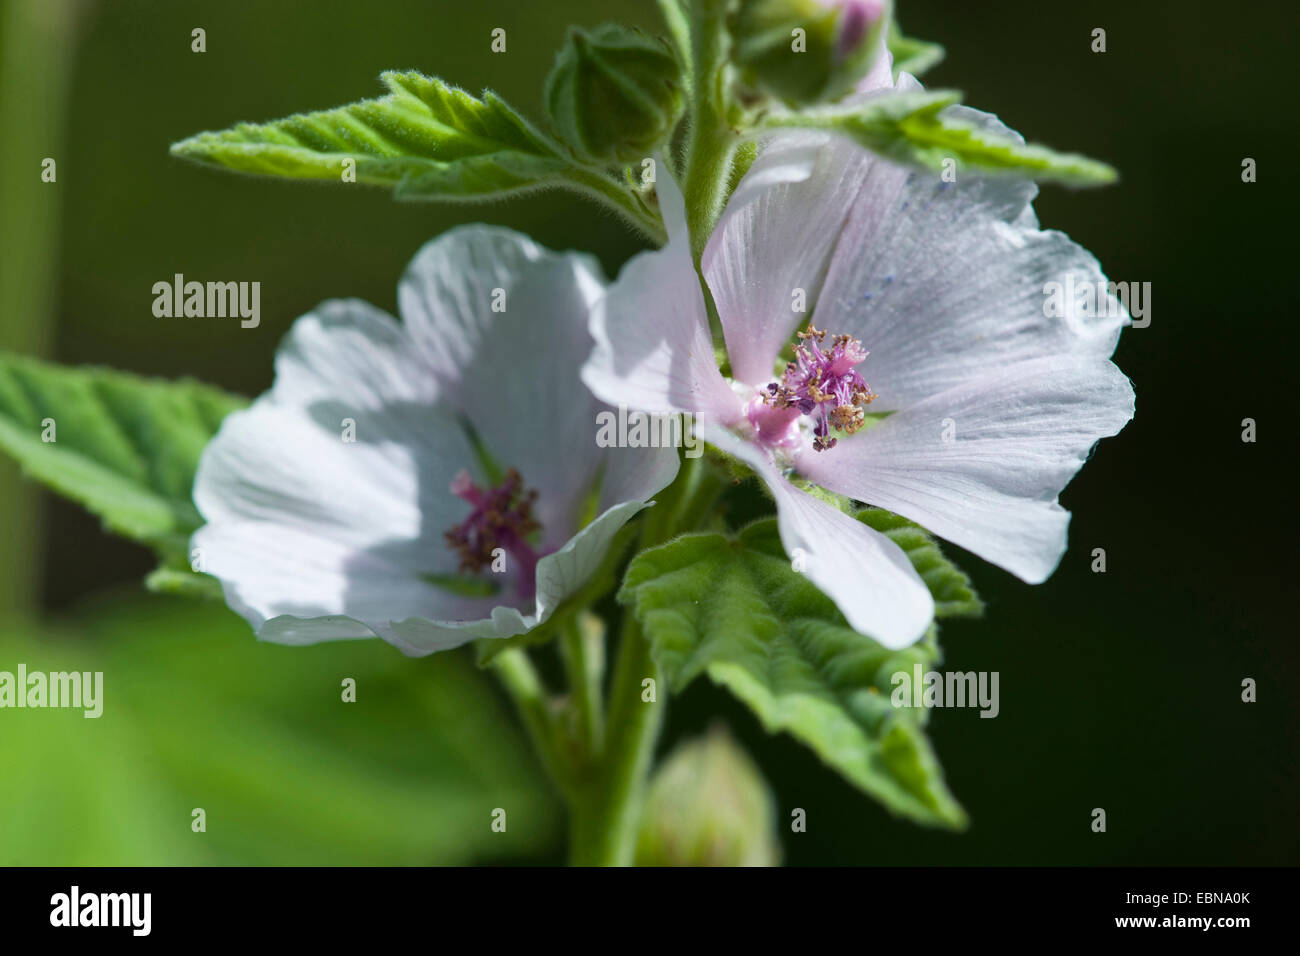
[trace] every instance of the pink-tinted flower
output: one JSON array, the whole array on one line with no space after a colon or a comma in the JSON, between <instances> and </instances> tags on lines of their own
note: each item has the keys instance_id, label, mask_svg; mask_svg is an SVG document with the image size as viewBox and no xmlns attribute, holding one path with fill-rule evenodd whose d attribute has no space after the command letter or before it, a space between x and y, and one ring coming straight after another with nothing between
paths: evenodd
<instances>
[{"instance_id":1,"label":"pink-tinted flower","mask_svg":"<svg viewBox=\"0 0 1300 956\"><path fill-rule=\"evenodd\" d=\"M1063 234L1040 229L1031 206L1037 188L1023 179L964 177L956 184L890 163L844 141L819 135L790 135L769 141L736 190L702 256L702 271L721 320L730 362L730 379L716 366L705 305L690 255L679 191L665 176L660 179L661 206L672 238L667 248L632 259L593 316L594 351L582 376L598 397L655 412L683 411L698 415L697 433L760 475L776 499L782 543L856 628L895 648L922 636L934 612L928 590L897 545L805 488L808 484L900 514L1034 584L1050 576L1064 552L1069 515L1056 500L1099 438L1118 432L1134 413L1132 385L1110 360L1127 315L1116 300L1088 313L1072 302L1064 316L1049 316L1044 306L1047 282L1105 283L1094 257ZM1007 130L992 116L962 109L963 120ZM920 86L905 75L899 88Z\"/></svg>"},{"instance_id":2,"label":"pink-tinted flower","mask_svg":"<svg viewBox=\"0 0 1300 956\"><path fill-rule=\"evenodd\" d=\"M614 536L677 472L677 452L670 448L598 448L595 439L599 403L579 382L579 368L591 348L587 314L603 289L599 269L589 257L554 253L509 230L475 225L451 231L421 249L398 286L403 323L358 300L329 301L297 321L277 354L275 386L246 410L229 416L200 459L194 499L207 524L193 537L203 568L221 581L227 602L266 640L290 644L379 636L410 654L425 654L480 638L518 635L546 620L600 565Z\"/></svg>"}]
</instances>

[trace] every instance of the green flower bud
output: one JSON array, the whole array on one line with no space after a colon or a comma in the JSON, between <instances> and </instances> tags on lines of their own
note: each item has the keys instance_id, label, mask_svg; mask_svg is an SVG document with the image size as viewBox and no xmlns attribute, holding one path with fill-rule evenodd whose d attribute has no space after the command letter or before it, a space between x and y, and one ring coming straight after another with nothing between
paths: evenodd
<instances>
[{"instance_id":1,"label":"green flower bud","mask_svg":"<svg viewBox=\"0 0 1300 956\"><path fill-rule=\"evenodd\" d=\"M657 770L648 792L642 815L636 861L641 866L778 866L781 853L775 830L776 811L773 798L756 765L723 729L716 728L703 738L681 743Z\"/></svg>"},{"instance_id":2,"label":"green flower bud","mask_svg":"<svg viewBox=\"0 0 1300 956\"><path fill-rule=\"evenodd\" d=\"M754 90L797 106L837 99L852 91L869 71L879 53L881 34L889 22L890 0L742 0L730 23L734 41L733 60L740 69L742 82Z\"/></svg>"},{"instance_id":3,"label":"green flower bud","mask_svg":"<svg viewBox=\"0 0 1300 956\"><path fill-rule=\"evenodd\" d=\"M608 23L589 32L572 28L545 84L545 105L556 131L579 159L599 164L636 161L648 156L669 137L682 112L683 102L680 66L667 42L634 29Z\"/></svg>"}]
</instances>

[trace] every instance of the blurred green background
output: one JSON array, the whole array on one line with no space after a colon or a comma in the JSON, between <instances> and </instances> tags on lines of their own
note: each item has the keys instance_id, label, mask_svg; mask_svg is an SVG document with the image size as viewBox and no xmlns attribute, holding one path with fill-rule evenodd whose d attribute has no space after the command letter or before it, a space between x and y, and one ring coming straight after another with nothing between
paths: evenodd
<instances>
[{"instance_id":1,"label":"blurred green background","mask_svg":"<svg viewBox=\"0 0 1300 956\"><path fill-rule=\"evenodd\" d=\"M1137 386L1138 417L1118 438L1105 441L1062 500L1075 513L1069 552L1052 580L1035 588L950 547L989 603L986 619L944 629L947 668L1001 672L1001 716L936 711L930 729L953 790L974 819L966 834L932 833L892 819L788 738L766 736L742 707L702 682L672 704L664 746L699 733L719 713L769 776L783 817L805 808L808 832L784 835L788 864L1204 864L1299 863L1297 752L1293 432L1294 272L1290 43L1300 25L1291 4L1144 2L962 4L898 0L905 31L949 48L928 84L955 87L1035 140L1109 160L1122 172L1118 187L1083 193L1048 187L1036 205L1041 219L1092 249L1112 279L1153 283L1152 325L1125 333L1116 359ZM397 275L420 244L458 222L481 220L521 228L549 246L594 251L611 274L640 245L614 221L560 193L483 206L397 204L381 191L245 179L170 159L167 144L190 133L378 96L381 69L419 68L475 91L488 86L537 117L543 77L569 23L657 23L652 2L387 0L363 4L312 0L6 0L0 30L3 118L0 349L165 376L190 375L251 396L270 385L273 347L295 318L326 297L358 296L394 312ZM74 711L0 712L0 863L256 863L546 861L562 856L561 818L494 688L457 654L410 662L380 642L298 649L260 645L227 610L140 595L152 558L71 505L19 483L7 461L0 466L0 668L105 670L106 716L90 722ZM151 285L175 274L262 282L262 325L153 317ZM339 705L342 678L358 679L358 703ZM58 158L57 185L38 181L43 157ZM493 808L508 808L507 834L490 833ZM493 27L507 29L507 53L488 52ZM1106 548L1108 573L1089 572L1092 548ZM208 833L190 833L192 808L207 809ZM1259 682L1258 703L1240 702L1242 678ZM1258 160L1258 183L1241 183L1242 158ZM1240 441L1242 418L1258 420L1258 443ZM1090 832L1092 808L1107 809L1108 832ZM1094 27L1107 29L1107 53L1089 52ZM207 53L190 52L192 28L207 30Z\"/></svg>"}]
</instances>

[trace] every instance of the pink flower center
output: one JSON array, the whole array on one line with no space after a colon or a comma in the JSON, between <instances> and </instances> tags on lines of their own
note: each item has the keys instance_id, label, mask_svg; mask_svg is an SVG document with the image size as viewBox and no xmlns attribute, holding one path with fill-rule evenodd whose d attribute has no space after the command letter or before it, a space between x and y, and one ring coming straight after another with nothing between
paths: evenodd
<instances>
[{"instance_id":1,"label":"pink flower center","mask_svg":"<svg viewBox=\"0 0 1300 956\"><path fill-rule=\"evenodd\" d=\"M532 516L538 492L526 488L518 471L510 467L496 486L484 489L476 485L467 471L462 470L453 478L450 487L452 493L471 505L471 512L464 521L445 532L446 543L459 555L461 572L476 573L492 565L500 549L514 559L519 589L531 596L535 587L535 569L539 556L527 538L542 527Z\"/></svg>"},{"instance_id":2,"label":"pink flower center","mask_svg":"<svg viewBox=\"0 0 1300 956\"><path fill-rule=\"evenodd\" d=\"M851 435L863 427L865 420L864 407L877 397L855 369L869 354L857 340L847 335L832 336L830 350L823 349L828 332L816 329L810 322L807 330L797 333L800 343L795 349L795 360L788 363L780 381L768 384L750 404L747 413L759 441L773 447L791 447L799 441L796 423L799 416L808 415L814 419L813 446L817 452L833 448L839 439L830 435L832 429Z\"/></svg>"}]
</instances>

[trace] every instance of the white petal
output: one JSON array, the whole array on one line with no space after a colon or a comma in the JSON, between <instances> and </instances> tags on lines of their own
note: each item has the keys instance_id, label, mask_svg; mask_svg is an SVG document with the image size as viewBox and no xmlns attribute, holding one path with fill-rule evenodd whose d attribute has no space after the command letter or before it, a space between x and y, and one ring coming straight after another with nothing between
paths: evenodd
<instances>
[{"instance_id":1,"label":"white petal","mask_svg":"<svg viewBox=\"0 0 1300 956\"><path fill-rule=\"evenodd\" d=\"M603 279L594 260L584 255L554 253L509 230L478 226L455 230L426 245L408 269L399 290L405 323L422 343L441 382L443 399L456 405L474 427L488 452L500 466L518 468L527 487L540 492L535 512L543 527L543 546L560 547L567 539L597 475L624 460L644 479L628 486L629 497L644 501L664 486L652 484L655 476L676 474L676 453L667 449L601 449L596 445L598 401L581 383L580 370L592 349L588 315L603 292ZM499 311L493 311L494 290L500 290Z\"/></svg>"},{"instance_id":2,"label":"white petal","mask_svg":"<svg viewBox=\"0 0 1300 956\"><path fill-rule=\"evenodd\" d=\"M730 424L741 417L741 403L718 371L703 297L682 222L663 249L639 254L630 260L592 312L591 333L596 345L582 371L582 380L603 402L654 413L690 412ZM677 222L677 214L670 212L680 204L680 193L665 168L656 184L667 221Z\"/></svg>"},{"instance_id":3,"label":"white petal","mask_svg":"<svg viewBox=\"0 0 1300 956\"><path fill-rule=\"evenodd\" d=\"M565 599L573 595L588 581L604 559L609 547L618 531L647 505L641 501L628 501L609 508L570 540L563 548L542 558L537 566L537 604L536 617L539 623L546 620Z\"/></svg>"},{"instance_id":4,"label":"white petal","mask_svg":"<svg viewBox=\"0 0 1300 956\"><path fill-rule=\"evenodd\" d=\"M527 237L506 228L483 225L470 225L452 229L422 247L409 264L398 286L399 310L408 335L422 351L437 380L447 389L463 380L470 365L483 359L481 352L487 347L502 313L493 311L494 302L500 302L496 289L504 291L508 309L511 289L529 264L544 258L559 258Z\"/></svg>"},{"instance_id":5,"label":"white petal","mask_svg":"<svg viewBox=\"0 0 1300 956\"><path fill-rule=\"evenodd\" d=\"M865 165L852 150L827 149L825 137L776 137L765 147L734 193L703 254L701 266L721 318L734 379L759 387L774 379L777 355L799 325L806 324L822 285L833 248L850 210L849 198L858 190Z\"/></svg>"},{"instance_id":6,"label":"white petal","mask_svg":"<svg viewBox=\"0 0 1300 956\"><path fill-rule=\"evenodd\" d=\"M458 573L458 556L445 544L444 531L464 518L467 506L449 492L453 476L464 467L476 472L475 458L448 398L468 402L481 436L505 464L514 464L543 495L537 511L545 524L544 546L561 550L539 563L539 605L548 613L582 583L603 557L610 536L676 475L677 453L673 448L599 449L595 443L597 402L576 378L589 346L585 312L598 291L597 283L574 258L546 255L522 261L507 294L517 298L481 332L490 360L479 365L479 352L470 356L445 392L428 360L393 319L359 302L330 302L296 323L278 354L276 385L250 408L229 417L201 457L194 498L208 524L194 536L206 569L222 581L228 601L267 640L288 643L380 636L411 654L424 654L485 636L506 638L536 625L538 618L490 598L467 598L432 585L426 576ZM604 515L571 542L571 532L597 478Z\"/></svg>"},{"instance_id":7,"label":"white petal","mask_svg":"<svg viewBox=\"0 0 1300 956\"><path fill-rule=\"evenodd\" d=\"M857 89L858 93L870 92L880 89L886 89L894 86L892 75L893 60L892 55L888 47L888 33L893 27L888 25L883 29L879 31L877 42L877 54L870 70L859 82ZM900 75L913 79L910 74L905 73Z\"/></svg>"},{"instance_id":8,"label":"white petal","mask_svg":"<svg viewBox=\"0 0 1300 956\"><path fill-rule=\"evenodd\" d=\"M776 499L779 534L787 553L800 558L804 573L833 600L851 626L889 648L906 647L922 637L933 618L934 606L932 596L903 551L892 540L830 505L798 489L780 474L765 451L720 429L705 429L707 440L749 464L768 486Z\"/></svg>"},{"instance_id":9,"label":"white petal","mask_svg":"<svg viewBox=\"0 0 1300 956\"><path fill-rule=\"evenodd\" d=\"M360 302L331 302L297 321L278 353L276 386L248 409L228 416L200 459L195 482L194 501L208 524L193 537L205 570L221 579L228 602L266 640L295 643L378 635L392 641L391 620L414 616L442 619L478 619L491 611L492 600L464 598L428 584L423 575L456 573L459 561L443 540L443 531L463 518L467 507L448 492L452 476L475 460L454 415L434 401L437 383L395 321Z\"/></svg>"},{"instance_id":10,"label":"white petal","mask_svg":"<svg viewBox=\"0 0 1300 956\"><path fill-rule=\"evenodd\" d=\"M862 434L842 439L835 448L824 452L805 451L798 464L800 472L823 487L903 515L939 535L1035 584L1050 576L1064 552L1069 515L1057 502L1057 496L1085 461L1095 441L1118 432L1133 417L1134 395L1128 379L1109 361L1064 355L1004 367L898 411Z\"/></svg>"},{"instance_id":11,"label":"white petal","mask_svg":"<svg viewBox=\"0 0 1300 956\"><path fill-rule=\"evenodd\" d=\"M492 609L490 617L466 621L435 621L419 618L393 622L393 635L389 640L410 656L420 656L460 646L472 640L483 639L502 639L525 633L536 624L534 617L522 615L517 609L499 606Z\"/></svg>"},{"instance_id":12,"label":"white petal","mask_svg":"<svg viewBox=\"0 0 1300 956\"><path fill-rule=\"evenodd\" d=\"M317 533L277 523L244 521L210 524L198 530L192 542L204 555L205 569L221 580L228 605L248 621L261 639L278 643L300 645L332 640L380 637L393 641L390 618L416 614L432 617L461 616L474 621L492 610L492 600L457 598L417 578L408 566L388 556L381 546L364 551Z\"/></svg>"},{"instance_id":13,"label":"white petal","mask_svg":"<svg viewBox=\"0 0 1300 956\"><path fill-rule=\"evenodd\" d=\"M666 444L662 447L629 448L611 448L603 450L604 459L598 479L599 489L596 503L598 512L603 513L613 507L632 501L644 503L672 483L678 473L679 463L677 447L685 447L686 441L684 434L677 445ZM660 439L666 443L668 438L679 439L678 433Z\"/></svg>"},{"instance_id":14,"label":"white petal","mask_svg":"<svg viewBox=\"0 0 1300 956\"><path fill-rule=\"evenodd\" d=\"M729 198L720 223L731 213L759 199L768 189L807 181L817 167L822 149L832 140L829 133L793 130L774 134L759 144L758 155Z\"/></svg>"},{"instance_id":15,"label":"white petal","mask_svg":"<svg viewBox=\"0 0 1300 956\"><path fill-rule=\"evenodd\" d=\"M871 356L860 370L878 396L877 410L901 409L1006 365L1051 355L1069 354L1108 358L1128 317L1115 298L1106 293L1096 314L1087 315L1071 300L1063 316L1048 315L1050 282L1105 288L1105 278L1093 256L1060 232L1040 231L1029 204L1036 192L1031 182L1005 177L985 179L959 172L957 183L943 183L937 175L907 170L877 158L867 159L867 174L837 246L814 317L817 326L859 338ZM959 110L964 120L1005 130L995 118L969 110Z\"/></svg>"},{"instance_id":16,"label":"white petal","mask_svg":"<svg viewBox=\"0 0 1300 956\"><path fill-rule=\"evenodd\" d=\"M275 381L270 395L280 404L303 407L326 401L368 411L398 403L434 404L438 396L438 382L412 347L406 331L389 315L359 299L329 300L296 321L279 346L275 360Z\"/></svg>"},{"instance_id":17,"label":"white petal","mask_svg":"<svg viewBox=\"0 0 1300 956\"><path fill-rule=\"evenodd\" d=\"M318 532L324 537L360 549L405 540L411 564L426 572L454 571L454 561L441 540L441 531L461 518L466 508L447 492L453 475L474 459L455 419L432 402L429 371L405 361L411 350L395 323L358 303L329 303L295 323L279 353L276 386L248 409L229 416L200 459L194 490L195 505L208 522L263 521Z\"/></svg>"}]
</instances>

